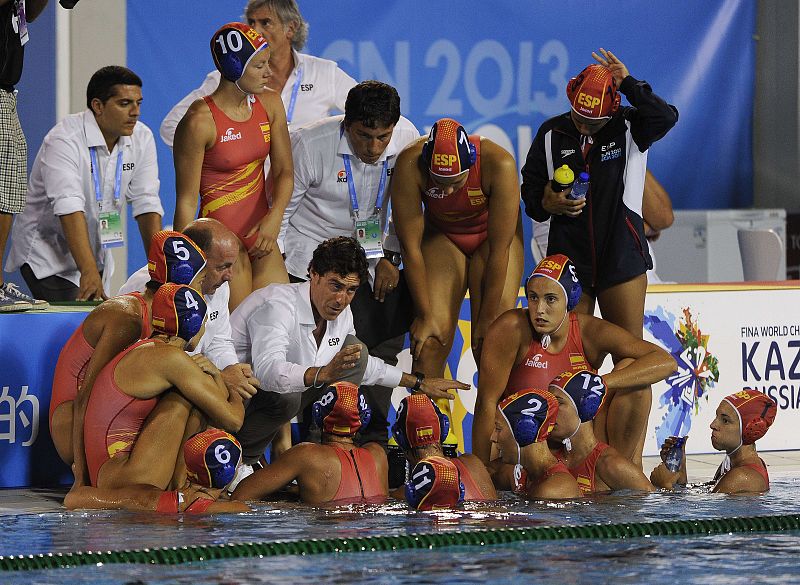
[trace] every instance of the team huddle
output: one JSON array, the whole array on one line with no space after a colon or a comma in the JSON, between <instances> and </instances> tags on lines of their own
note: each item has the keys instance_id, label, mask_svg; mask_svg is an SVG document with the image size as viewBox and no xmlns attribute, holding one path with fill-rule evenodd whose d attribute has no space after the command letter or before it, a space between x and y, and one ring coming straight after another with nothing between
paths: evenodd
<instances>
[{"instance_id":1,"label":"team huddle","mask_svg":"<svg viewBox=\"0 0 800 585\"><path fill-rule=\"evenodd\" d=\"M379 81L354 82L331 62L296 52L304 29L274 6L296 4L251 0L246 9L247 23L226 23L210 39L215 72L169 114L161 133L173 150L176 178L175 231L156 231L149 239L148 264L130 277L117 296L103 301L65 343L55 369L49 427L60 457L73 468L75 483L64 501L68 508L107 508L196 513L248 511L246 502L293 496L310 505L404 500L419 511L455 506L464 501L493 501L503 489L530 499L571 499L611 490L656 491L686 483L684 437L670 437L661 448L662 462L647 477L641 463L653 390L677 368L672 355L641 337L647 269L653 267L645 242L642 206L647 150L677 122L678 112L632 75L613 53L603 49L566 87L571 110L544 123L532 144L519 181L515 157L489 138L470 134L453 118L438 119L425 137L401 113L398 91ZM711 489L728 493L757 493L769 490L769 475L754 446L776 418L777 403L759 391L744 389L722 399L711 427L713 447L728 454ZM471 385L445 378L445 366L457 333L462 303L469 292L471 350L478 370L471 453L456 453L449 399ZM551 223L547 253L524 282L521 201L531 218ZM125 68L104 68L110 101L138 85ZM590 180L585 197L571 197L574 185L558 185L553 172L564 164ZM300 82L313 78L321 95L314 107L297 95ZM413 362L410 373L395 365L407 334ZM406 387L410 393L392 410L393 388ZM611 372L597 374L607 356L614 360ZM522 283L528 305L515 308ZM106 297L98 274L91 287ZM604 318L592 316L597 302ZM338 106L344 115L325 116Z\"/></svg>"}]
</instances>

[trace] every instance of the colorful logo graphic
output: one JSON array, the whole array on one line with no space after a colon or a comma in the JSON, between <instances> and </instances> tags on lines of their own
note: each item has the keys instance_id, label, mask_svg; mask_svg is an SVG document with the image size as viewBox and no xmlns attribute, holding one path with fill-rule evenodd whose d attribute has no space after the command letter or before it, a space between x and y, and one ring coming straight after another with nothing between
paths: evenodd
<instances>
[{"instance_id":1,"label":"colorful logo graphic","mask_svg":"<svg viewBox=\"0 0 800 585\"><path fill-rule=\"evenodd\" d=\"M666 379L668 389L660 397L659 405L662 409L666 406L666 412L656 430L657 445L661 445L668 436L685 436L691 428L691 415L698 412L701 398L708 402L708 394L719 380L718 359L708 352L709 335L703 335L689 308L683 308L683 315L680 319L660 306L653 311L645 311L644 327L677 361L677 370Z\"/></svg>"}]
</instances>

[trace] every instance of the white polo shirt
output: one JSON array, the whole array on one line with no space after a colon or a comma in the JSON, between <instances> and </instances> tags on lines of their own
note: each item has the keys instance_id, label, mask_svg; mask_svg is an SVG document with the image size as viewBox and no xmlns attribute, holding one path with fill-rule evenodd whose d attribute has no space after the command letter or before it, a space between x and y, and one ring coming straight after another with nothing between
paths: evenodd
<instances>
[{"instance_id":1,"label":"white polo shirt","mask_svg":"<svg viewBox=\"0 0 800 585\"><path fill-rule=\"evenodd\" d=\"M237 308L232 316L234 344L240 348L250 344L254 374L261 381L263 389L279 393L301 392L305 390L304 376L307 369L314 366L321 367L327 365L340 349L347 335L355 333L350 306L346 307L334 321L327 321L326 330L318 347L313 333L316 326L311 305L309 282L294 284L273 284L253 292ZM362 384L386 386L392 388L399 385L403 372L399 368L392 366L373 356L369 356Z\"/></svg>"},{"instance_id":2,"label":"white polo shirt","mask_svg":"<svg viewBox=\"0 0 800 585\"><path fill-rule=\"evenodd\" d=\"M401 117L395 126L389 143L377 162L373 164L364 164L353 152L346 134L341 132L344 116L340 115L320 120L290 133L294 166L294 191L285 212L281 231L288 274L306 278L308 266L314 251L321 242L336 236L353 236L355 227L343 156L350 155L350 162L361 219L365 219L374 212L384 163L387 162L388 179L384 191L381 212L381 225L385 232L384 248L398 252L400 248L388 215L390 182L397 156L405 146L420 137L418 130L408 119ZM379 259L370 259L370 283L374 278L374 269Z\"/></svg>"},{"instance_id":3,"label":"white polo shirt","mask_svg":"<svg viewBox=\"0 0 800 585\"><path fill-rule=\"evenodd\" d=\"M134 217L145 213L164 213L159 196L159 183L155 144L151 130L141 122L136 123L132 136L121 136L110 153L92 112L88 110L66 117L48 132L37 154L30 175L26 209L16 219L11 235L11 247L5 271L14 271L27 262L38 279L57 275L79 285L80 275L65 238L59 216L83 211L87 222L89 242L106 287L114 270L110 250L104 250L100 243L98 217L99 210L92 177L90 147L96 147L103 204L113 205L115 178L118 154L122 152L122 170L118 208L123 214L125 201L131 202Z\"/></svg>"},{"instance_id":4,"label":"white polo shirt","mask_svg":"<svg viewBox=\"0 0 800 585\"><path fill-rule=\"evenodd\" d=\"M213 294L203 295L207 305L207 316L205 332L197 346L189 355L203 353L218 369L222 370L228 366L239 362L235 353L231 333L230 314L228 309L229 295L229 286L225 281ZM133 292L144 292L150 277L146 265L132 274L128 280L121 286L118 295L127 294Z\"/></svg>"},{"instance_id":5,"label":"white polo shirt","mask_svg":"<svg viewBox=\"0 0 800 585\"><path fill-rule=\"evenodd\" d=\"M330 115L335 110L343 112L347 95L350 89L356 84L355 80L339 68L336 62L297 52L292 50L295 65L281 92L281 98L288 113L294 87L298 80L298 75L301 74L295 105L289 125L290 129ZM212 93L218 87L221 77L219 71L215 70L207 75L202 85L190 93L174 106L164 119L160 127L160 135L165 144L172 148L176 127L192 103L197 100Z\"/></svg>"}]
</instances>

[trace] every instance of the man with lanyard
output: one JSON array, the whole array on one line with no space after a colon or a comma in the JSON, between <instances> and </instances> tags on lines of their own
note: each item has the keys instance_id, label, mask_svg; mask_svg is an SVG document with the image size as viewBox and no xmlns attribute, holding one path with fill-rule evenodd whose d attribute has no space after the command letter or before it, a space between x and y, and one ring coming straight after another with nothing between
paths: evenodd
<instances>
[{"instance_id":1,"label":"man with lanyard","mask_svg":"<svg viewBox=\"0 0 800 585\"><path fill-rule=\"evenodd\" d=\"M22 212L25 206L27 186L27 143L17 114L17 91L15 87L19 82L23 71L24 45L30 40L27 23L33 21L46 7L48 0L0 0L0 46L4 47L0 55L0 148L4 154L0 163L0 260L4 257L5 250L14 215ZM0 271L0 312L46 308L49 304L40 300L35 300L22 292L12 283L4 283L2 271Z\"/></svg>"},{"instance_id":2,"label":"man with lanyard","mask_svg":"<svg viewBox=\"0 0 800 585\"><path fill-rule=\"evenodd\" d=\"M267 86L280 94L286 108L286 117L290 129L327 116L334 110L342 111L347 93L356 82L337 66L336 62L297 52L304 47L308 34L308 24L301 15L295 0L249 0L245 10L245 21L268 41L271 50L270 67L273 73ZM172 108L161 124L160 135L165 144L172 148L175 129L188 108L194 101L212 93L219 85L220 73L216 69L207 75L202 85L193 91Z\"/></svg>"},{"instance_id":3,"label":"man with lanyard","mask_svg":"<svg viewBox=\"0 0 800 585\"><path fill-rule=\"evenodd\" d=\"M34 162L30 180L28 206L14 226L7 270L19 268L34 296L50 301L106 299L113 268L111 248L124 245L121 218L125 201L131 202L145 249L156 231L160 230L163 211L159 197L159 184L155 145L151 130L138 120L142 98L142 80L131 70L117 65L100 68L92 77L87 87L87 110L66 117L47 134Z\"/></svg>"},{"instance_id":4,"label":"man with lanyard","mask_svg":"<svg viewBox=\"0 0 800 585\"><path fill-rule=\"evenodd\" d=\"M374 356L394 365L410 323L411 300L399 267L400 261L399 246L391 228L385 237L388 221L388 190L397 155L408 144L419 137L419 133L411 122L400 116L400 99L395 87L376 81L364 81L348 92L344 116L334 116L303 127L292 133L292 152L295 165L294 191L285 212L283 229L287 271L293 283L308 279L307 271L313 252L320 243L335 236L354 236L365 250L369 263L369 281L361 283L351 304L356 334ZM362 433L362 440L386 443L388 436L387 416L390 402L390 390L376 387L362 389L373 412L372 422Z\"/></svg>"}]
</instances>

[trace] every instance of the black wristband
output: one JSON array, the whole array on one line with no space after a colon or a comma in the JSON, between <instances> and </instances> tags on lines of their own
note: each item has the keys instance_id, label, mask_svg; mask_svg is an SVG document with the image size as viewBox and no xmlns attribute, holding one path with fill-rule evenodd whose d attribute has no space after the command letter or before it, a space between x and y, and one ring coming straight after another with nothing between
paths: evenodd
<instances>
[{"instance_id":1,"label":"black wristband","mask_svg":"<svg viewBox=\"0 0 800 585\"><path fill-rule=\"evenodd\" d=\"M416 376L415 384L411 388L412 392L417 392L421 391L421 385L424 380L425 376L423 373L414 371L412 375Z\"/></svg>"}]
</instances>

